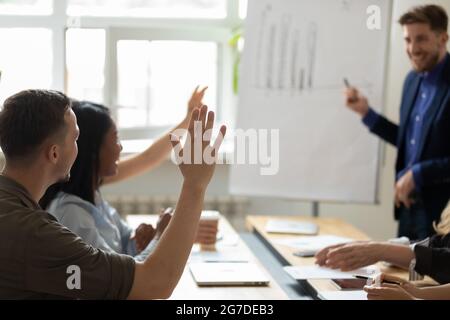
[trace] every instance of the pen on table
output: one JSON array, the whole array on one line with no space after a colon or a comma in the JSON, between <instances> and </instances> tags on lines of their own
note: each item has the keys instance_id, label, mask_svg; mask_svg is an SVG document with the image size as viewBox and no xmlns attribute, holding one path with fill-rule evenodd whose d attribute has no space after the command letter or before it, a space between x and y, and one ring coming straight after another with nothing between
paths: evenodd
<instances>
[{"instance_id":1,"label":"pen on table","mask_svg":"<svg viewBox=\"0 0 450 320\"><path fill-rule=\"evenodd\" d=\"M352 88L347 78L344 78L343 80L345 85L347 89L352 89ZM349 97L349 101L352 103L356 102L359 99L355 96L354 96L350 98Z\"/></svg>"},{"instance_id":2,"label":"pen on table","mask_svg":"<svg viewBox=\"0 0 450 320\"><path fill-rule=\"evenodd\" d=\"M402 285L402 283L398 282L399 281L383 280L382 283L398 285ZM372 278L367 276L357 275L355 275L356 278L361 279L370 280L368 279L372 280Z\"/></svg>"}]
</instances>

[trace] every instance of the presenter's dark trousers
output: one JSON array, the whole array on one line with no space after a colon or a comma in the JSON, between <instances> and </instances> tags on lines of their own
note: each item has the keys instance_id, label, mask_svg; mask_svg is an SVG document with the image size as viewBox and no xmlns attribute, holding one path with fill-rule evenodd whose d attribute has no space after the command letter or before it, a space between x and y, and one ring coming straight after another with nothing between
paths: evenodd
<instances>
[{"instance_id":1,"label":"presenter's dark trousers","mask_svg":"<svg viewBox=\"0 0 450 320\"><path fill-rule=\"evenodd\" d=\"M398 233L398 237L407 237L413 241L417 241L425 239L431 236L435 233L432 225L433 223L430 217L426 213L425 209L421 200L418 199L414 205L409 209L403 206L400 210Z\"/></svg>"}]
</instances>

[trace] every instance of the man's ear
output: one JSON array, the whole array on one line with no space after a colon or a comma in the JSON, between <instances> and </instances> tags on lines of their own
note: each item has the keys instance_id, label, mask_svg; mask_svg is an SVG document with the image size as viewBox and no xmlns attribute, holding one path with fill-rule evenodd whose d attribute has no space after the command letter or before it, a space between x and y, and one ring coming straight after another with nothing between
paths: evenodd
<instances>
[{"instance_id":1,"label":"man's ear","mask_svg":"<svg viewBox=\"0 0 450 320\"><path fill-rule=\"evenodd\" d=\"M57 144L53 144L48 147L47 156L48 160L52 163L56 165L60 158L61 149L60 146L56 145Z\"/></svg>"},{"instance_id":2,"label":"man's ear","mask_svg":"<svg viewBox=\"0 0 450 320\"><path fill-rule=\"evenodd\" d=\"M449 40L449 36L448 32L443 32L441 35L441 40L444 46L446 46Z\"/></svg>"}]
</instances>

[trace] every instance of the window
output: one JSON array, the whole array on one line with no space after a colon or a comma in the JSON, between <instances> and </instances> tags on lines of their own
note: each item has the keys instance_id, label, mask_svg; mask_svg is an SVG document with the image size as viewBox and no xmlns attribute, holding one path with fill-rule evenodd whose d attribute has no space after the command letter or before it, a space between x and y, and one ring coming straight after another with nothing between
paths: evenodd
<instances>
[{"instance_id":1,"label":"window","mask_svg":"<svg viewBox=\"0 0 450 320\"><path fill-rule=\"evenodd\" d=\"M6 98L22 90L32 88L50 88L52 83L52 33L49 29L4 28L0 28L0 43L2 44L0 52L0 69L1 73L0 90L0 104L2 104Z\"/></svg>"},{"instance_id":2,"label":"window","mask_svg":"<svg viewBox=\"0 0 450 320\"><path fill-rule=\"evenodd\" d=\"M52 12L52 0L0 0L0 14L15 15L50 15Z\"/></svg>"},{"instance_id":3,"label":"window","mask_svg":"<svg viewBox=\"0 0 450 320\"><path fill-rule=\"evenodd\" d=\"M241 19L245 19L247 15L248 0L239 0L239 16Z\"/></svg>"},{"instance_id":4,"label":"window","mask_svg":"<svg viewBox=\"0 0 450 320\"><path fill-rule=\"evenodd\" d=\"M81 16L126 16L135 17L190 18L213 18L220 19L226 17L226 0L136 0L132 1L128 0L69 0L68 11L68 15Z\"/></svg>"},{"instance_id":5,"label":"window","mask_svg":"<svg viewBox=\"0 0 450 320\"><path fill-rule=\"evenodd\" d=\"M105 29L68 29L66 33L66 76L67 80L66 87L66 91L69 96L82 100L87 100L100 103L103 102L104 76L105 54Z\"/></svg>"},{"instance_id":6,"label":"window","mask_svg":"<svg viewBox=\"0 0 450 320\"><path fill-rule=\"evenodd\" d=\"M196 85L209 85L205 101L211 109L216 110L218 121L229 124L233 122L235 98L232 89L233 56L228 44L233 29L242 24L242 1L234 0L0 0L0 72L0 104L9 96L23 89L36 88L46 88L63 91L73 98L103 103L111 108L111 114L117 121L121 135L125 139L150 139L177 123L184 117L187 109L187 101Z\"/></svg>"},{"instance_id":7,"label":"window","mask_svg":"<svg viewBox=\"0 0 450 320\"><path fill-rule=\"evenodd\" d=\"M204 102L214 110L216 105L217 71L217 44L213 42L173 41L144 41L122 40L117 43L118 59L118 121L119 127L136 127L173 125L181 121L186 114L187 101L196 84L203 85L208 84L210 88L208 91Z\"/></svg>"}]
</instances>

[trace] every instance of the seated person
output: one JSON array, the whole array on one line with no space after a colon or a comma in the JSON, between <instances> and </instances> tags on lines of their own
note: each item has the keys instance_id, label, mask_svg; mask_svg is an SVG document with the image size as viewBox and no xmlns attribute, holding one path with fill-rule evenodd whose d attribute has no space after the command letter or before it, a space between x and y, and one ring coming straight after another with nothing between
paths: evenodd
<instances>
[{"instance_id":1,"label":"seated person","mask_svg":"<svg viewBox=\"0 0 450 320\"><path fill-rule=\"evenodd\" d=\"M380 261L384 261L420 274L429 276L439 283L444 284L450 283L450 203L442 213L440 223L434 226L437 234L429 239L420 243L413 245L403 245L381 242L364 241L337 245L328 247L320 251L316 255L316 263L321 266L348 271L354 270L362 267L374 264Z\"/></svg>"},{"instance_id":2,"label":"seated person","mask_svg":"<svg viewBox=\"0 0 450 320\"><path fill-rule=\"evenodd\" d=\"M78 154L70 173L70 180L66 182L57 184L48 189L40 204L56 217L60 223L79 236L88 244L108 252L114 252L131 255L142 261L153 250L169 221L171 212L161 213L156 230L150 225L142 224L137 228L132 238L133 231L114 208L106 201L102 199L99 189L105 179L119 175L121 168L125 168L126 173L121 175L119 179L110 179L110 182L119 181L139 173L160 162L167 157L171 149L168 134L161 138L144 153L120 162L119 158L122 148L117 134L117 130L107 108L101 105L88 102L72 101L72 109L76 116L80 134L77 142L78 148ZM201 224L196 241L205 244L215 243L216 239L217 228L208 224ZM200 105L204 92L196 89L189 103L189 110ZM183 121L177 128L186 128L185 119ZM151 239L155 240L149 245Z\"/></svg>"},{"instance_id":3,"label":"seated person","mask_svg":"<svg viewBox=\"0 0 450 320\"><path fill-rule=\"evenodd\" d=\"M194 241L207 187L213 175L218 152L227 127L221 126L219 137L213 144L206 133L213 129L215 115L205 106L193 111L189 121L187 142L182 147L179 137L173 134L170 138L183 179L179 198L171 219L155 249L143 262L137 261L130 256L99 250L86 243L78 236L59 223L53 216L42 209L38 204L48 187L60 181L67 181L73 164L77 156L77 141L79 133L75 115L72 110L70 100L62 93L45 90L26 90L6 99L0 114L0 146L5 156L6 163L0 178L0 293L0 299L165 299L170 297L184 271ZM208 157L196 157L197 163L192 163L197 145L201 146L199 152Z\"/></svg>"},{"instance_id":4,"label":"seated person","mask_svg":"<svg viewBox=\"0 0 450 320\"><path fill-rule=\"evenodd\" d=\"M391 275L385 274L380 275L380 286L367 286L363 289L368 293L367 298L370 300L450 300L450 284L437 286L419 287L413 283ZM397 282L398 284L385 283L384 281Z\"/></svg>"}]
</instances>

